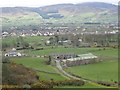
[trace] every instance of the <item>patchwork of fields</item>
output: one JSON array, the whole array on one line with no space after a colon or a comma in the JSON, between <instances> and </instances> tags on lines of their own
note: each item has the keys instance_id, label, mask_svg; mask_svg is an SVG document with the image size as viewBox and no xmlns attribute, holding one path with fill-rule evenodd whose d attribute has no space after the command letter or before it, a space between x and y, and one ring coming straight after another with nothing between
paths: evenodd
<instances>
[{"instance_id":1,"label":"patchwork of fields","mask_svg":"<svg viewBox=\"0 0 120 90\"><path fill-rule=\"evenodd\" d=\"M112 48L94 48L96 47L85 48L69 47L65 48L64 46L48 46L44 45L46 40L47 41L50 37L49 35L48 37L40 36L33 37L27 36L29 37L24 37L24 41L34 46L34 48L41 47L44 49L42 50L29 49L27 50L20 50L18 51L23 52L30 56L29 57L11 58L12 61L18 64L21 64L34 70L37 72L37 76L38 75L40 80L49 80L54 79L52 80L62 81L68 79L63 75L56 69L56 66L48 65L45 62L49 59L41 56L47 56L51 54L52 53L69 53L82 54L91 53L97 56L98 56L99 59L103 61L100 62L95 64L84 65L71 67L65 68L65 71L84 78L92 80L100 81L104 81L111 82L118 81L118 49ZM12 47L16 43L17 39L17 37L13 37L15 38L5 38L3 41L3 43L9 44ZM103 86L96 84L96 85L91 83L87 83L83 86L80 86L80 88L90 88L98 87L96 88L103 87ZM65 86L62 88L68 88L71 86ZM40 56L41 57L36 57L36 56ZM36 46L39 45L40 43L40 46ZM76 86L75 88L77 88Z\"/></svg>"},{"instance_id":2,"label":"patchwork of fields","mask_svg":"<svg viewBox=\"0 0 120 90\"><path fill-rule=\"evenodd\" d=\"M33 7L1 7L0 10L2 10L2 15L0 18L2 21L2 30L0 40L1 44L1 52L0 56L2 57L1 63L2 69L2 74L0 80L2 83L1 87L6 89L12 86L16 85L25 89L44 88L104 88L118 88L118 85L120 85L120 81L118 79L119 75L118 74L118 62L119 64L118 49L120 48L118 36L119 35L118 16L118 6L112 3L102 2L86 2L82 3L75 3L77 4L69 3L60 3L53 5L52 4L47 6Z\"/></svg>"},{"instance_id":3,"label":"patchwork of fields","mask_svg":"<svg viewBox=\"0 0 120 90\"><path fill-rule=\"evenodd\" d=\"M69 67L65 69L68 72L73 73L73 74L87 79L99 81L105 81L109 82L118 81L118 60L117 62L118 54L118 50L116 49L110 48L106 48L105 50L102 48L70 48L58 47L52 48L48 47L43 50L31 50L30 49L29 54L34 55L38 55L42 56L51 54L52 53L71 53L73 52L77 54L86 53L93 53L93 54L98 56L100 58L98 59L104 60L100 62L95 64L83 65L79 66ZM59 80L66 80L67 78L60 74L60 73L56 68L55 66L48 65L44 62L47 61L47 58L35 57L22 57L20 58L12 58L12 61L16 62L18 64L23 64L23 65L32 69L36 70L40 80L52 80L50 79ZM98 87L96 88L103 87L101 86L96 84L96 85L89 83L81 87L90 88ZM69 86L64 86L67 88L69 88ZM75 88L77 88L76 86Z\"/></svg>"}]
</instances>

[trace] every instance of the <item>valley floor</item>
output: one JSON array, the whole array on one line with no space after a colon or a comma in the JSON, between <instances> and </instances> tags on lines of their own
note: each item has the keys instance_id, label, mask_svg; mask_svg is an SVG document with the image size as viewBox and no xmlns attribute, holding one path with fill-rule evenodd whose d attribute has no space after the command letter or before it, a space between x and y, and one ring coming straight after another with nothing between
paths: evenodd
<instances>
[{"instance_id":1,"label":"valley floor","mask_svg":"<svg viewBox=\"0 0 120 90\"><path fill-rule=\"evenodd\" d=\"M77 53L86 53L90 52L93 53L98 56L102 56L99 58L103 59L103 61L95 64L84 65L71 67L66 68L65 71L68 72L72 73L81 77L86 78L92 80L102 81L109 82L113 83L114 81L118 82L118 67L117 54L118 50L116 49L110 48L106 48L106 50L104 50L101 48L65 48L59 47L53 50L55 52L59 51L62 52L66 51L67 52L73 52L75 51ZM19 58L11 58L12 61L18 64L21 64L32 69L36 70L37 74L39 75L39 79L42 80L51 80L51 79L59 81L67 80L68 78L61 74L56 68L56 66L46 65L45 61L47 61L47 58L37 57L23 57ZM104 86L92 83L87 83L83 86L78 86L74 88L97 88L106 87ZM35 51L29 53L35 53L39 55L40 52L40 55L49 55L49 54L52 49L47 51L47 48L45 51L46 52L48 53L41 53L45 50L41 51ZM72 88L75 86L64 86L63 88L67 88L72 87ZM59 87L61 88L63 87Z\"/></svg>"}]
</instances>

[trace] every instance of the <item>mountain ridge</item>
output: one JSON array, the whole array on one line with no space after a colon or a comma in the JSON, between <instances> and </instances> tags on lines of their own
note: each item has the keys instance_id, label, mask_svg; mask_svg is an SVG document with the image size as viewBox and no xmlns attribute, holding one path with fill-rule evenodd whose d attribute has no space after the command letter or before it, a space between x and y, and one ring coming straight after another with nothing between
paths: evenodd
<instances>
[{"instance_id":1,"label":"mountain ridge","mask_svg":"<svg viewBox=\"0 0 120 90\"><path fill-rule=\"evenodd\" d=\"M42 7L34 7L36 8L30 7L6 7L0 8L1 10L2 8L2 17L1 17L3 22L3 26L18 26L23 26L21 25L27 26L36 24L39 25L41 23L75 23L95 22L104 23L116 23L118 18L118 5L111 4L107 3L99 2L85 2L87 3L70 4L71 3L66 4L62 4L50 5Z\"/></svg>"},{"instance_id":2,"label":"mountain ridge","mask_svg":"<svg viewBox=\"0 0 120 90\"><path fill-rule=\"evenodd\" d=\"M71 4L72 3L62 4L57 4L45 6L39 7L1 7L0 10L1 8L4 13L4 10L9 9L13 10L14 9L34 9L32 8L36 9L40 9L41 10L47 8L52 8L54 10L53 8L57 9L61 8L70 7L74 6L72 7L82 7L80 6L84 7L88 6L86 7L99 8L117 8L118 5L110 4L111 3L97 2L85 2L85 3Z\"/></svg>"}]
</instances>

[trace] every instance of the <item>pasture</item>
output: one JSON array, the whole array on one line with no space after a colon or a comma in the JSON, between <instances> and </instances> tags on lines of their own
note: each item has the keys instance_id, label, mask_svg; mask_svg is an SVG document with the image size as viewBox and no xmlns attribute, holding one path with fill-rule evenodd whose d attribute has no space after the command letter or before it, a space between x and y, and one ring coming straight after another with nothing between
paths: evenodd
<instances>
[{"instance_id":1,"label":"pasture","mask_svg":"<svg viewBox=\"0 0 120 90\"><path fill-rule=\"evenodd\" d=\"M114 81L118 81L118 64L117 60L112 60L110 61L102 62L94 64L84 65L79 66L71 67L65 70L68 72L70 72L74 74L82 77L85 78L92 80L101 81L106 81L111 82L113 80Z\"/></svg>"},{"instance_id":2,"label":"pasture","mask_svg":"<svg viewBox=\"0 0 120 90\"><path fill-rule=\"evenodd\" d=\"M100 56L105 57L113 57L114 58L118 56L118 50L116 49L110 48L106 48L106 50L103 50L103 48L65 48L61 46L58 46L53 48L49 46L50 47L48 47L43 50L30 50L30 54L35 55L48 55L52 53L72 53L79 54L92 53L96 55L102 57Z\"/></svg>"},{"instance_id":3,"label":"pasture","mask_svg":"<svg viewBox=\"0 0 120 90\"><path fill-rule=\"evenodd\" d=\"M42 50L28 50L27 53L31 55L37 55L41 56L44 55L48 55L52 53L74 53L79 54L92 53L97 56L104 61L98 63L86 65L77 66L71 67L67 67L69 68L65 69L66 71L74 74L78 76L80 76L87 79L101 81L106 81L110 82L114 81L118 81L118 60L117 62L118 54L118 50L113 48L106 48L105 50L102 48L66 48L59 46L52 48L49 46L50 47L46 47ZM68 79L61 75L59 71L57 71L56 67L50 65L46 65L45 61L48 60L44 58L30 57L22 57L20 58L12 58L12 61L18 64L23 64L23 65L32 69L36 70L36 71L40 78L40 80L48 80L52 79L60 81L60 80L64 80ZM79 87L75 87L71 86L73 88L100 88L104 86L102 86L97 84L87 83L83 86ZM63 87L56 87L59 88L70 88L70 86L65 86Z\"/></svg>"},{"instance_id":4,"label":"pasture","mask_svg":"<svg viewBox=\"0 0 120 90\"><path fill-rule=\"evenodd\" d=\"M57 70L55 67L48 65L45 64L45 59L41 58L37 58L33 57L35 58L28 57L24 57L22 58L11 58L12 61L18 64L21 64L34 70L37 70L37 75L39 75L39 79L42 80L51 80L51 79L60 81L65 80L68 78L63 77ZM102 88L103 86L97 84L91 83L85 83L85 85L83 86L65 86L59 87L61 86L57 87L53 87L56 88Z\"/></svg>"},{"instance_id":5,"label":"pasture","mask_svg":"<svg viewBox=\"0 0 120 90\"><path fill-rule=\"evenodd\" d=\"M87 79L96 80L107 81L109 82L114 81L118 81L118 49L112 48L107 48L109 47L103 48L89 47L83 48L71 47L67 47L67 48L63 46L46 46L44 45L46 40L47 40L51 37L49 35L48 37L42 36L37 36L33 37L27 36L29 37L24 37L24 41L35 47L42 47L43 49L44 50L39 50L33 49L21 50L26 54L30 56L30 57L11 58L12 61L18 64L23 64L23 65L32 69L36 71L38 75L40 80L48 80L53 79L58 81L62 80L66 80L68 78L66 78L57 70L55 66L47 65L45 62L47 59L40 57L32 57L35 56L42 56L46 55L47 56L53 53L67 53L84 54L91 53L97 56L98 56L99 59L103 61L98 63L93 64L70 67L67 67L69 68L65 69L66 71L74 74L78 76L80 76ZM16 45L17 37L12 37L10 38L5 38L2 43L6 43L10 45L10 46L14 46L15 43ZM98 84L95 85L91 83L87 83L83 86L77 88L98 88L103 86L96 85ZM70 88L70 86L65 86L62 88ZM73 86L72 88L74 88ZM78 87L74 87L76 88ZM39 45L40 44L42 45Z\"/></svg>"},{"instance_id":6,"label":"pasture","mask_svg":"<svg viewBox=\"0 0 120 90\"><path fill-rule=\"evenodd\" d=\"M63 80L67 79L63 77L55 70L55 68L50 65L46 65L45 63L45 59L41 58L34 58L28 57L25 57L21 58L12 58L12 61L18 64L21 64L34 70L36 70L38 75L39 75L41 81L42 80L48 80L52 79L57 80Z\"/></svg>"},{"instance_id":7,"label":"pasture","mask_svg":"<svg viewBox=\"0 0 120 90\"><path fill-rule=\"evenodd\" d=\"M47 39L48 41L49 35L48 37L42 36L34 36L30 37L32 36L26 36L28 37L23 37L23 40L28 43L33 44L42 43L43 44ZM2 39L2 43L4 44L4 43L9 45L12 46L15 44L17 43L15 42L17 42L19 38L16 36L14 37L7 37Z\"/></svg>"},{"instance_id":8,"label":"pasture","mask_svg":"<svg viewBox=\"0 0 120 90\"><path fill-rule=\"evenodd\" d=\"M43 50L29 50L29 52L27 52L31 55L48 55L52 53L77 53L75 54L93 53L93 54L98 56L99 58L103 60L104 61L95 64L85 65L71 67L65 70L67 70L67 71L82 77L94 80L102 80L109 81L113 80L117 81L118 79L118 64L117 60L118 56L118 50L116 49L110 48L106 48L105 50L102 48L72 48L56 47L52 48L48 47ZM56 72L51 65L46 65L45 62L46 59L42 58L30 58L26 57L28 58L17 58L16 60L14 59L15 62L19 64L22 64L28 67L35 69L44 70L42 71ZM41 74L41 75L46 76L42 74L45 74L43 73Z\"/></svg>"},{"instance_id":9,"label":"pasture","mask_svg":"<svg viewBox=\"0 0 120 90\"><path fill-rule=\"evenodd\" d=\"M118 51L117 49L107 48L105 50L101 48L98 49L96 48L92 49L85 49L87 50L95 55L97 55L99 58L100 59L103 61L95 64L91 64L78 66L70 67L65 70L68 72L70 72L74 74L82 77L85 78L92 80L105 81L118 81Z\"/></svg>"}]
</instances>

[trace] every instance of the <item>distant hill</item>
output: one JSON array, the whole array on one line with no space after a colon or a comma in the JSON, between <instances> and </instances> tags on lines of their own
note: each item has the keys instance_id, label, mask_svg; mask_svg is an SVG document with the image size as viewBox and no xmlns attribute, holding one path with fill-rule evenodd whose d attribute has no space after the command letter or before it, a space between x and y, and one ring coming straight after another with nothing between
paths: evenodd
<instances>
[{"instance_id":1,"label":"distant hill","mask_svg":"<svg viewBox=\"0 0 120 90\"><path fill-rule=\"evenodd\" d=\"M23 7L8 7L0 8L1 10L2 8L2 17L1 17L3 22L3 26L13 26L30 25L34 25L32 24L38 25L40 23L50 22L51 23L60 23L58 22L65 23L77 23L92 22L109 23L113 23L117 22L118 11L117 8L119 6L115 5L106 3L98 2L86 2L88 3L72 4L60 4L47 6L35 8Z\"/></svg>"},{"instance_id":2,"label":"distant hill","mask_svg":"<svg viewBox=\"0 0 120 90\"><path fill-rule=\"evenodd\" d=\"M85 6L93 8L103 8L106 9L104 8L109 9L116 8L117 6L113 4L106 3L100 2L86 2L88 3L76 4L80 6Z\"/></svg>"}]
</instances>

